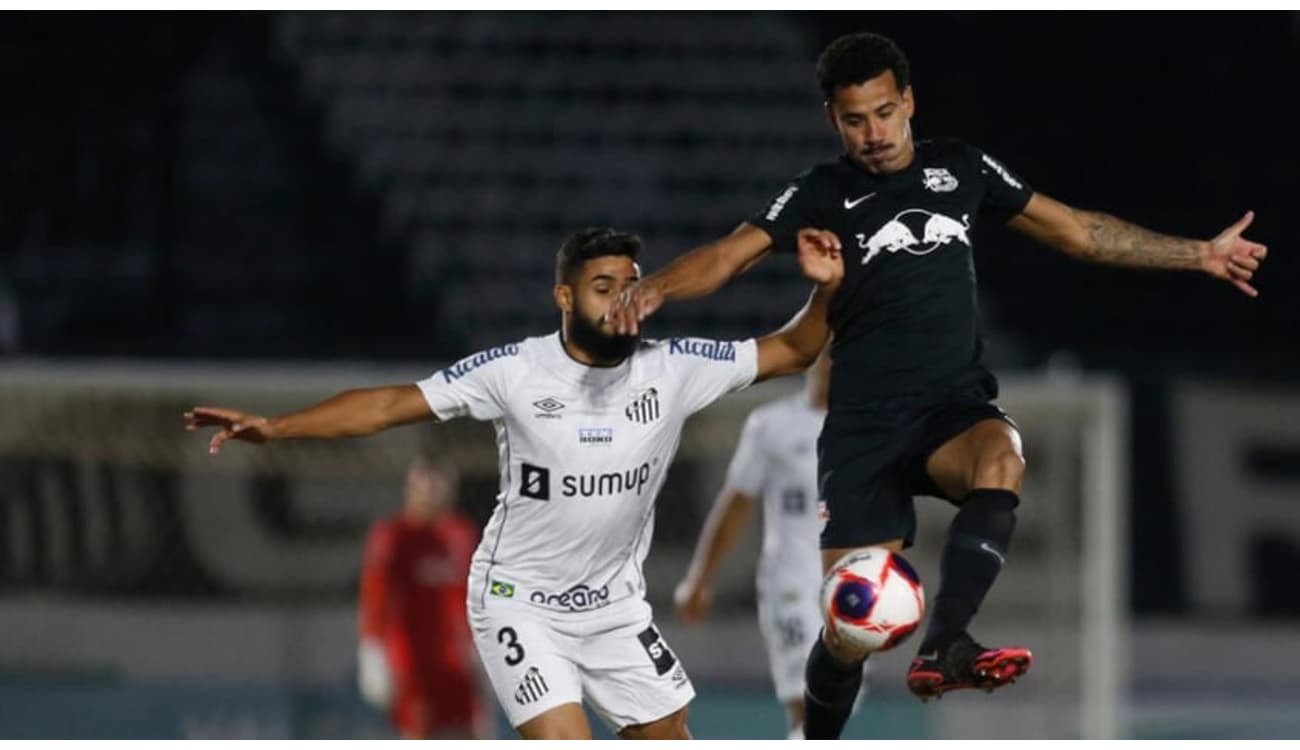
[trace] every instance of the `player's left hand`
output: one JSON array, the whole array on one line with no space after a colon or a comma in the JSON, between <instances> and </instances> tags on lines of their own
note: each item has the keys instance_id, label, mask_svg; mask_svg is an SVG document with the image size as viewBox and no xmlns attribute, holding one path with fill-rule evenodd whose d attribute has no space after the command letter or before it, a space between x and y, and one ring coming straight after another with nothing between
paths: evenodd
<instances>
[{"instance_id":1,"label":"player's left hand","mask_svg":"<svg viewBox=\"0 0 1300 750\"><path fill-rule=\"evenodd\" d=\"M842 280L844 273L844 267L841 241L834 232L813 228L803 228L797 232L798 261L802 272L808 279L822 286L828 286L832 289L836 288Z\"/></svg>"},{"instance_id":2,"label":"player's left hand","mask_svg":"<svg viewBox=\"0 0 1300 750\"><path fill-rule=\"evenodd\" d=\"M1267 255L1267 246L1244 239L1241 235L1253 222L1254 212L1248 210L1242 218L1222 232L1208 243L1208 249L1201 261L1202 270L1215 277L1231 283L1250 297L1258 297L1258 291L1249 283Z\"/></svg>"},{"instance_id":3,"label":"player's left hand","mask_svg":"<svg viewBox=\"0 0 1300 750\"><path fill-rule=\"evenodd\" d=\"M702 621L706 616L711 606L712 600L712 591L710 587L689 577L679 582L674 591L674 603L677 616L680 621L687 625L695 625Z\"/></svg>"}]
</instances>

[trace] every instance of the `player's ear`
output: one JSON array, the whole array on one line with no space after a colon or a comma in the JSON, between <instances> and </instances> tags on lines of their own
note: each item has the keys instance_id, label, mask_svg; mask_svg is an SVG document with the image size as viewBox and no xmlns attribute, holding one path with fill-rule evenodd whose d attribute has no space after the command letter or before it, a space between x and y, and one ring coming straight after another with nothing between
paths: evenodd
<instances>
[{"instance_id":1,"label":"player's ear","mask_svg":"<svg viewBox=\"0 0 1300 750\"><path fill-rule=\"evenodd\" d=\"M902 93L903 109L908 119L913 118L915 111L915 103L912 85L908 85Z\"/></svg>"},{"instance_id":2,"label":"player's ear","mask_svg":"<svg viewBox=\"0 0 1300 750\"><path fill-rule=\"evenodd\" d=\"M567 284L560 283L554 287L554 299L557 306L563 313L571 313L573 309L573 292L571 287Z\"/></svg>"},{"instance_id":3,"label":"player's ear","mask_svg":"<svg viewBox=\"0 0 1300 750\"><path fill-rule=\"evenodd\" d=\"M837 133L839 132L836 120L833 103L829 100L824 101L824 109L827 119L827 121L833 131Z\"/></svg>"}]
</instances>

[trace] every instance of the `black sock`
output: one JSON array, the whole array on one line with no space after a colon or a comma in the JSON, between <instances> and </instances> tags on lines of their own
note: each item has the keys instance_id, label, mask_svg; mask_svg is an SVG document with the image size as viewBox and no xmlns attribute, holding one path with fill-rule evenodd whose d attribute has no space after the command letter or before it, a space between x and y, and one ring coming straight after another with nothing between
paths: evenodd
<instances>
[{"instance_id":1,"label":"black sock","mask_svg":"<svg viewBox=\"0 0 1300 750\"><path fill-rule=\"evenodd\" d=\"M1015 525L1015 508L1020 504L1017 494L1007 489L974 489L968 495L951 523L948 539L942 551L940 567L940 582L925 636L919 651L923 654L932 653L965 631L1001 569Z\"/></svg>"},{"instance_id":2,"label":"black sock","mask_svg":"<svg viewBox=\"0 0 1300 750\"><path fill-rule=\"evenodd\" d=\"M805 671L806 688L804 698L804 735L806 739L838 739L855 703L862 681L862 660L846 665L836 660L819 637L810 652Z\"/></svg>"}]
</instances>

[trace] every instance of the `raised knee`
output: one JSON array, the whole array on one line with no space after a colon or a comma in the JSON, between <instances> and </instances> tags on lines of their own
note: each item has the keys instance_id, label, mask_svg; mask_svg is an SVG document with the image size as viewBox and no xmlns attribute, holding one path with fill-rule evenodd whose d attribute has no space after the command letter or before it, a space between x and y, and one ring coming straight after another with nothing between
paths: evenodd
<instances>
[{"instance_id":1,"label":"raised knee","mask_svg":"<svg viewBox=\"0 0 1300 750\"><path fill-rule=\"evenodd\" d=\"M1024 458L1018 451L1008 447L982 458L977 466L973 484L973 488L994 488L1005 489L1020 492L1026 465Z\"/></svg>"}]
</instances>

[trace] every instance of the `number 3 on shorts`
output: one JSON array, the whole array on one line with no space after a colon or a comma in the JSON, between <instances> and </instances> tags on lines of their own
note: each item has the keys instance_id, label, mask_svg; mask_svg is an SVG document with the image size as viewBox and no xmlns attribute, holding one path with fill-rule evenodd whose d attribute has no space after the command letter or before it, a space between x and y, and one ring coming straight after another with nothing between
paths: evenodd
<instances>
[{"instance_id":1,"label":"number 3 on shorts","mask_svg":"<svg viewBox=\"0 0 1300 750\"><path fill-rule=\"evenodd\" d=\"M505 657L505 663L509 666L513 666L517 665L524 659L525 653L522 645L518 642L517 633L512 627L502 627L497 634L497 642L504 644L507 649L507 653Z\"/></svg>"}]
</instances>

